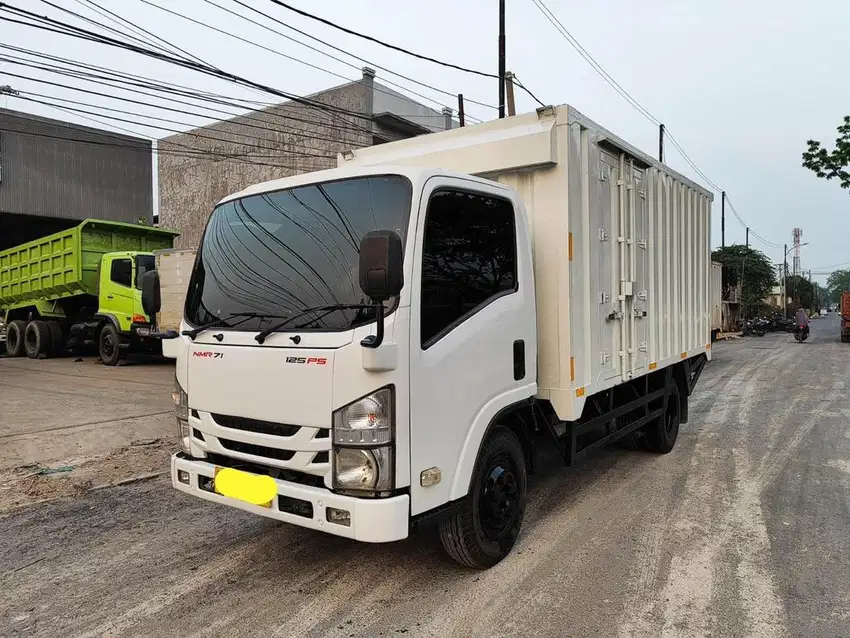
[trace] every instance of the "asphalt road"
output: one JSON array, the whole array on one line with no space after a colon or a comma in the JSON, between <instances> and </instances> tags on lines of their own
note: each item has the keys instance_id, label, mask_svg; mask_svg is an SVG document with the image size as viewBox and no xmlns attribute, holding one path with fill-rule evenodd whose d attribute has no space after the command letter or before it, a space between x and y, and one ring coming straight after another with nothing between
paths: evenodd
<instances>
[{"instance_id":1,"label":"asphalt road","mask_svg":"<svg viewBox=\"0 0 850 638\"><path fill-rule=\"evenodd\" d=\"M278 524L174 493L164 480L111 489L18 510L0 519L0 635L260 636L467 635L604 636L845 636L850 634L850 405L845 386L850 370L850 346L840 344L835 315L814 322L811 340L799 345L786 333L719 344L692 400L691 417L673 453L663 457L617 449L606 450L572 470L552 465L531 481L531 502L519 544L511 556L489 572L464 571L445 557L431 533L390 546L363 545Z\"/></svg>"}]
</instances>

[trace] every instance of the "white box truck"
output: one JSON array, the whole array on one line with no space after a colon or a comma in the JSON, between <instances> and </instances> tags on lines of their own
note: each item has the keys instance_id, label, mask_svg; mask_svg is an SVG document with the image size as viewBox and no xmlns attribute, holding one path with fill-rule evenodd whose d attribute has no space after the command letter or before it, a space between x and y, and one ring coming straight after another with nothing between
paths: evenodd
<instances>
[{"instance_id":1,"label":"white box truck","mask_svg":"<svg viewBox=\"0 0 850 638\"><path fill-rule=\"evenodd\" d=\"M491 567L511 551L523 521L528 477L539 445L556 445L567 463L629 434L654 453L669 453L688 414L688 399L710 353L710 193L616 137L570 107L560 105L524 115L355 151L340 157L339 168L254 185L221 201L210 216L189 288L177 351L175 404L182 448L171 459L173 486L184 493L285 522L367 542L399 541L428 520L437 524L444 547L459 563L478 568ZM158 301L152 292L145 301L155 310Z\"/></svg>"}]
</instances>

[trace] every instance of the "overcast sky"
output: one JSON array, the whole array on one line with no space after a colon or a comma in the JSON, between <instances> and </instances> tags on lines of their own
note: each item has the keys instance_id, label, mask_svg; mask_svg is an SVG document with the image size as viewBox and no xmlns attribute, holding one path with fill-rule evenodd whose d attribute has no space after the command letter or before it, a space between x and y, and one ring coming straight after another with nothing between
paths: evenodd
<instances>
[{"instance_id":1,"label":"overcast sky","mask_svg":"<svg viewBox=\"0 0 850 638\"><path fill-rule=\"evenodd\" d=\"M832 146L836 127L850 111L850 92L846 54L850 20L850 1L826 0L806 4L784 0L594 0L546 0L546 4L584 47L650 114L664 122L703 173L727 192L739 214L757 233L775 245L791 244L792 227L803 228L803 267L815 269L850 263L847 234L850 229L850 194L801 167L801 153L810 137ZM547 21L531 0L507 0L507 67L546 104L568 103L653 156L657 150L657 127L616 93ZM458 65L495 73L497 69L497 0L411 2L403 0L289 0L295 6L333 20L349 28ZM341 78L259 49L134 0L97 0L99 4L222 69L303 96L344 82ZM252 6L379 65L447 91L493 105L497 103L497 81L437 66L369 43L297 15L266 0L242 0ZM71 58L225 94L265 100L272 99L208 77L129 53L0 21L0 42ZM150 0L204 22L351 79L359 79L359 72L228 14L202 0ZM118 103L8 76L12 73L67 83L67 79L0 61L0 85L119 108ZM2 106L92 125L93 121L14 98L0 98ZM71 22L75 19L37 0L12 0L13 5ZM727 209L726 244L744 242L744 229ZM668 144L667 163L693 179L705 183ZM453 99L379 71L378 79L393 79L452 107ZM83 0L51 0L55 4L103 21ZM717 192L713 212L713 245L720 245L720 196ZM485 120L495 117L495 110L468 104L468 113ZM750 240L778 264L784 250ZM147 137L163 137L169 133L116 122ZM532 110L537 103L518 91L518 111ZM231 0L213 1L261 20ZM200 119L148 110L156 115L202 123Z\"/></svg>"}]
</instances>

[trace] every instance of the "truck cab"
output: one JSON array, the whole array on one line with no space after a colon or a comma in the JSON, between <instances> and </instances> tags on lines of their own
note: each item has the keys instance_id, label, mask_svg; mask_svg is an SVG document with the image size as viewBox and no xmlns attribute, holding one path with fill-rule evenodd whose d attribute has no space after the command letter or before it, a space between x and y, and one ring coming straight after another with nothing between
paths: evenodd
<instances>
[{"instance_id":1,"label":"truck cab","mask_svg":"<svg viewBox=\"0 0 850 638\"><path fill-rule=\"evenodd\" d=\"M284 521L364 541L387 542L407 537L411 519L468 494L481 441L503 414L535 395L536 328L534 287L526 211L514 190L490 181L448 172L381 168L346 175L346 171L300 177L250 190L221 203L211 216L188 289L182 334L178 337L175 396L180 417L181 451L172 458L173 484L177 489ZM494 529L520 515L525 501L508 496L524 487L525 473L508 454L486 468L505 488L481 487L483 498L490 499ZM221 493L223 469L248 470L272 481L259 502L252 502L251 486Z\"/></svg>"}]
</instances>

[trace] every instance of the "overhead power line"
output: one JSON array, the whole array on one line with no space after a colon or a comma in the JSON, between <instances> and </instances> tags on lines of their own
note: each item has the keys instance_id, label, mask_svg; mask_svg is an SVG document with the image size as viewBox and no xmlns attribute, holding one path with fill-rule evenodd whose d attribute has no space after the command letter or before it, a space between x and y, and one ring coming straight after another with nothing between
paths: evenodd
<instances>
[{"instance_id":1,"label":"overhead power line","mask_svg":"<svg viewBox=\"0 0 850 638\"><path fill-rule=\"evenodd\" d=\"M0 44L0 48L24 53L40 59L49 60L63 65L40 63L17 56L7 55L2 59L10 64L22 66L77 79L87 82L157 99L203 109L243 119L262 122L254 113L257 105L271 108L283 106L279 103L265 103L201 91L183 85L165 82L144 76L113 71L99 66L37 52L17 47ZM281 114L265 109L261 115L283 122L274 126L284 129L294 121L323 127L328 129L361 133L361 128L344 122L312 119L306 113L290 114ZM77 87L71 87L34 78L7 73L11 76L93 94L112 99L121 99L120 97ZM238 109L248 109L249 113L224 110L196 102L205 102L222 106L228 106ZM184 97L196 101L192 102L168 96ZM216 115L209 118L221 118ZM160 105L150 104L156 108Z\"/></svg>"},{"instance_id":2,"label":"overhead power line","mask_svg":"<svg viewBox=\"0 0 850 638\"><path fill-rule=\"evenodd\" d=\"M110 115L76 107L62 106L66 110L78 113L97 116L107 119L179 134L189 137L194 138L234 144L231 139L194 131L184 132L179 129L162 125L142 122L114 115ZM276 151L285 155L324 159L336 159L335 155L307 152L303 150L282 150L258 147L262 151ZM192 125L186 123L124 110L125 114L177 125ZM56 104L32 97L25 97L29 93L21 91L16 98L46 106L56 107ZM110 111L118 111L120 110L59 98L57 99L66 103L83 105ZM267 143L273 140L241 133L239 139L252 140L259 143ZM244 141L237 144L245 145Z\"/></svg>"},{"instance_id":3,"label":"overhead power line","mask_svg":"<svg viewBox=\"0 0 850 638\"><path fill-rule=\"evenodd\" d=\"M319 22L343 32L377 44L386 48L400 52L410 56L446 67L484 77L499 79L498 75L468 68L455 64L439 60L435 58L414 52L399 46L388 43L371 36L364 34L342 26L332 21L307 12L292 6L280 0L269 0L275 4L295 13Z\"/></svg>"},{"instance_id":4,"label":"overhead power line","mask_svg":"<svg viewBox=\"0 0 850 638\"><path fill-rule=\"evenodd\" d=\"M531 0L549 22L553 25L558 32L600 76L607 83L635 109L655 126L659 126L663 123L628 92L622 85L618 83L572 34L542 0ZM724 190L701 170L682 146L671 133L669 129L665 127L665 136L678 151L685 162L693 169L695 173L716 191ZM750 228L750 234L767 245L779 249L780 245L767 240ZM731 209L739 221L746 227L748 226L730 204ZM729 203L728 194L725 200Z\"/></svg>"},{"instance_id":5,"label":"overhead power line","mask_svg":"<svg viewBox=\"0 0 850 638\"><path fill-rule=\"evenodd\" d=\"M336 117L344 116L371 121L371 116L366 115L340 107L326 104L271 87L263 84L211 66L179 58L125 42L47 17L42 17L29 11L12 6L7 3L0 3L0 10L12 13L20 17L29 18L30 22L14 18L0 17L4 21L67 36L133 52L178 66L230 81L241 86L257 89L299 103L306 107L331 113ZM361 127L363 132L371 134L371 128Z\"/></svg>"},{"instance_id":6,"label":"overhead power line","mask_svg":"<svg viewBox=\"0 0 850 638\"><path fill-rule=\"evenodd\" d=\"M369 66L442 94L456 97L457 93L451 92L423 82L391 70L386 67L348 52L341 48L283 22L274 17L238 0L232 0L237 4L256 13L266 19L302 35L334 50L349 56ZM290 36L261 22L222 6L211 0L203 0L208 4L286 39L352 68L359 69L357 66L340 58ZM382 82L404 89L415 95L428 99L444 107L448 106L416 93L408 88L382 78ZM486 108L497 109L498 107L471 99L465 97L466 101ZM376 86L376 90L381 90Z\"/></svg>"},{"instance_id":7,"label":"overhead power line","mask_svg":"<svg viewBox=\"0 0 850 638\"><path fill-rule=\"evenodd\" d=\"M289 60L349 82L362 82L362 80L353 80L343 75L264 45L233 33L223 30L179 12L159 5L149 0L139 0L143 3L195 24ZM420 98L427 100L445 108L452 108L428 96L392 82L386 82L396 86L400 89L407 91ZM314 47L309 47L332 59L360 71L360 68L339 58L326 53ZM457 95L429 85L425 85L433 90L452 96ZM389 95L394 95L378 86L374 86L375 91ZM241 15L244 20L255 22ZM477 103L483 106L490 106L482 103ZM223 9L231 13L228 9ZM299 42L291 38L294 42Z\"/></svg>"}]
</instances>

